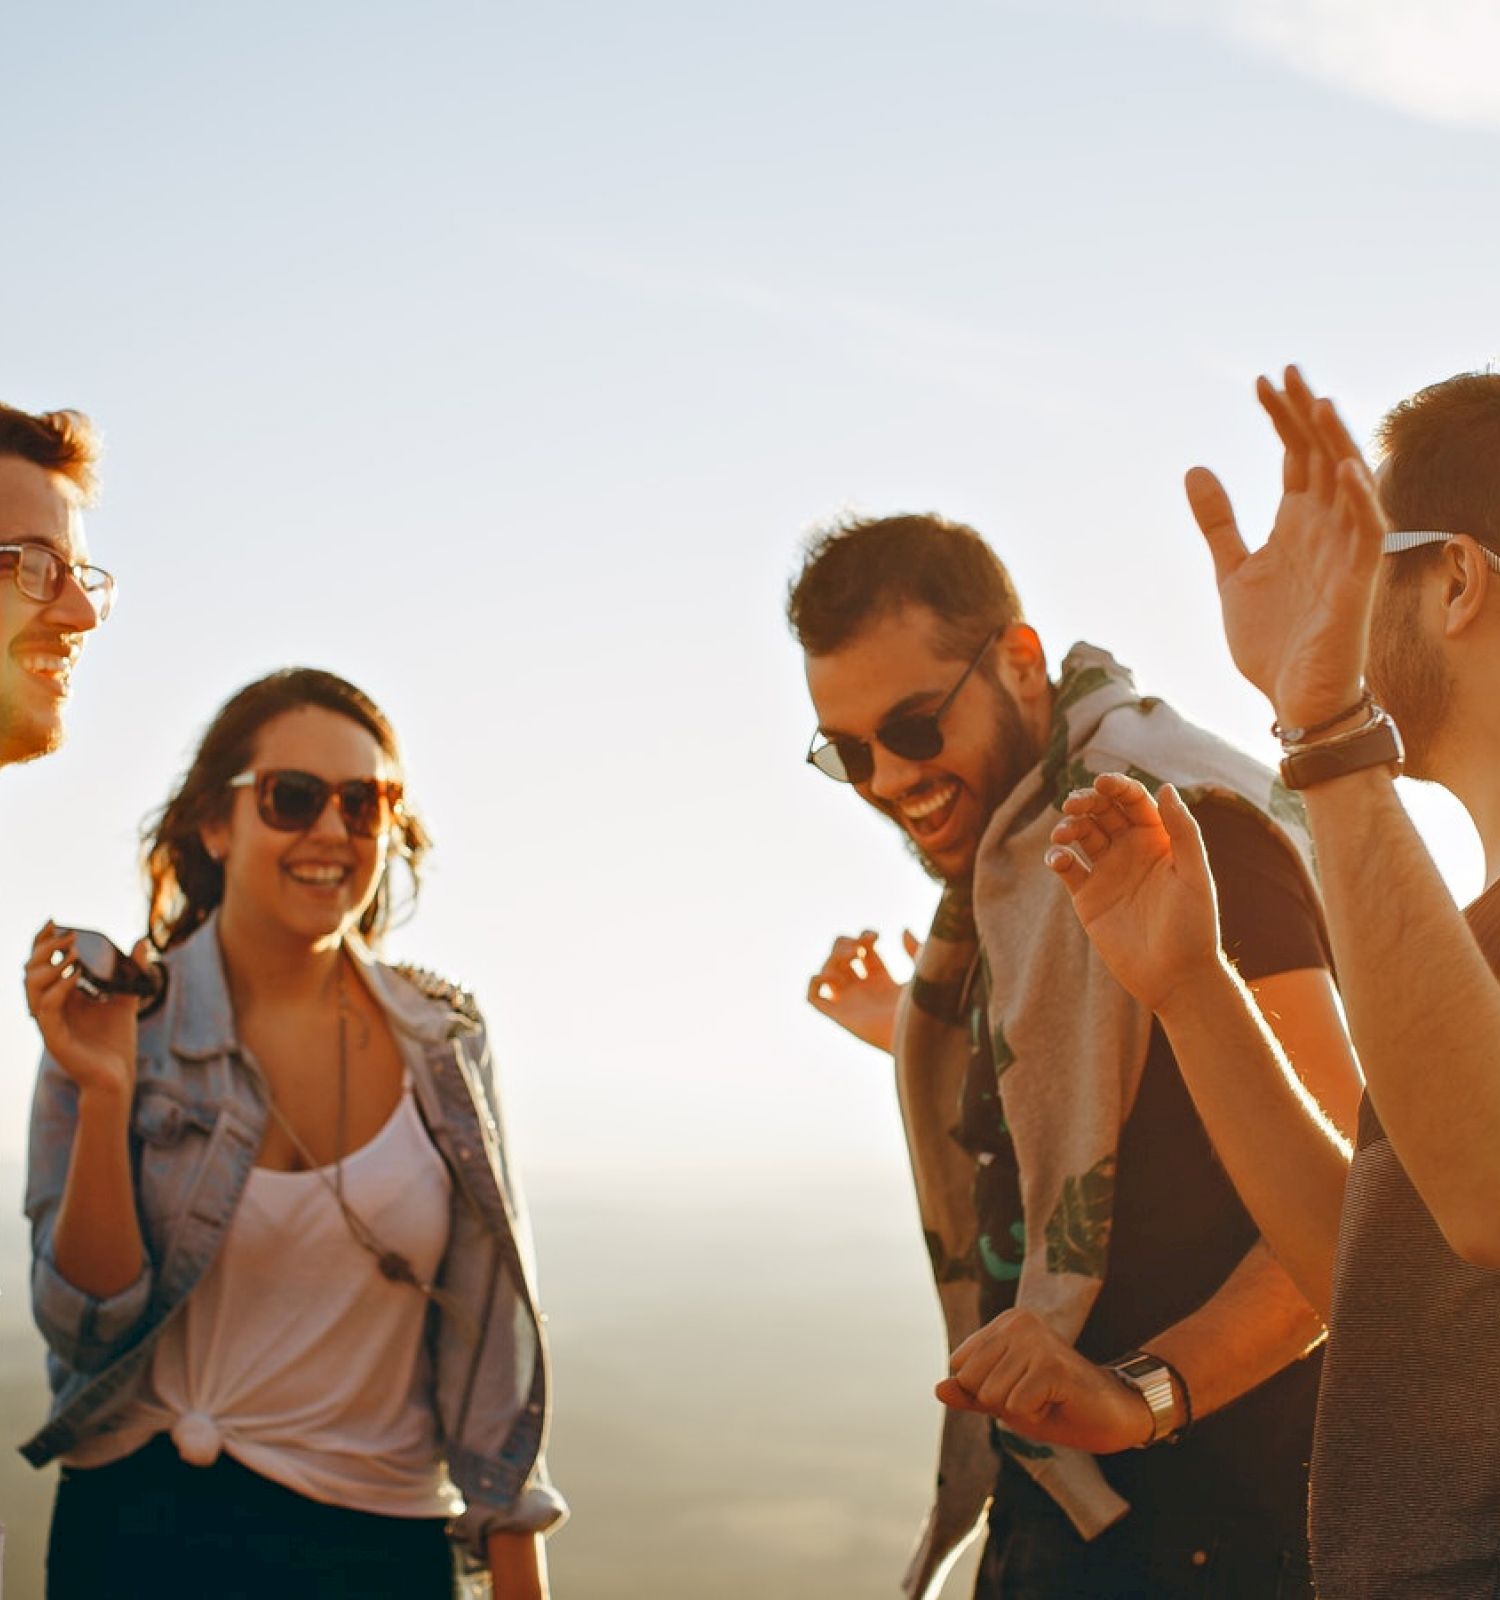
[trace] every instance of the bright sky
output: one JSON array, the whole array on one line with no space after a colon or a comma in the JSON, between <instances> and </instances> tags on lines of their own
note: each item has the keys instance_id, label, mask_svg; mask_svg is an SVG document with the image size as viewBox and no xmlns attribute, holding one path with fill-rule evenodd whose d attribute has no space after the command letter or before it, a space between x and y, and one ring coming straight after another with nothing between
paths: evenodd
<instances>
[{"instance_id":1,"label":"bright sky","mask_svg":"<svg viewBox=\"0 0 1500 1600\"><path fill-rule=\"evenodd\" d=\"M470 982L493 1020L524 1163L556 1173L669 1180L703 1166L776 1172L900 1159L887 1075L801 1000L835 931L923 925L933 894L881 821L801 764L812 720L780 606L801 533L842 510L934 509L975 522L1006 556L1054 658L1079 636L1105 643L1183 710L1269 757L1268 713L1227 664L1206 558L1180 498L1181 470L1201 459L1222 471L1252 529L1274 505L1277 459L1251 395L1254 374L1296 357L1363 434L1407 391L1495 356L1500 23L1487 0L1409 7L1396 0L925 0L762 0L759 5L337 1L240 7L83 1L10 15L0 70L3 135L0 398L91 410L108 435L104 503L89 525L95 559L120 575L119 612L85 651L65 754L0 776L6 856L0 912L0 1156L20 1151L35 1048L18 989L23 951L47 915L132 938L142 921L133 843L213 709L247 679L288 662L331 666L383 701L407 743L410 791L440 842L422 909L395 948ZM1478 853L1450 807L1421 806L1459 892L1478 888Z\"/></svg>"}]
</instances>

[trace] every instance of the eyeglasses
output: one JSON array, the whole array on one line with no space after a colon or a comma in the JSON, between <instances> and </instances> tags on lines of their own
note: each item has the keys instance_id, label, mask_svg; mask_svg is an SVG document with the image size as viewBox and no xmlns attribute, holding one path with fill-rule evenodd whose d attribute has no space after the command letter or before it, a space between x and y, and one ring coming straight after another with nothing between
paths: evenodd
<instances>
[{"instance_id":1,"label":"eyeglasses","mask_svg":"<svg viewBox=\"0 0 1500 1600\"><path fill-rule=\"evenodd\" d=\"M374 778L351 778L334 784L308 772L286 770L244 771L229 781L229 789L253 788L259 818L272 830L303 833L319 820L331 797L336 803L340 816L351 837L373 838L386 830L400 813L402 786L398 781Z\"/></svg>"},{"instance_id":2,"label":"eyeglasses","mask_svg":"<svg viewBox=\"0 0 1500 1600\"><path fill-rule=\"evenodd\" d=\"M0 544L0 575L9 570L22 596L44 605L55 601L62 593L67 576L71 573L89 601L100 623L111 613L116 593L116 582L113 576L102 569L84 563L69 563L51 547L39 543Z\"/></svg>"},{"instance_id":3,"label":"eyeglasses","mask_svg":"<svg viewBox=\"0 0 1500 1600\"><path fill-rule=\"evenodd\" d=\"M1385 534L1382 543L1382 553L1386 555L1396 554L1413 549L1434 544L1445 544L1459 536L1453 533L1426 530L1422 531L1395 531ZM1492 571L1500 575L1500 554L1476 537L1475 541Z\"/></svg>"},{"instance_id":4,"label":"eyeglasses","mask_svg":"<svg viewBox=\"0 0 1500 1600\"><path fill-rule=\"evenodd\" d=\"M875 739L893 753L907 760L930 760L941 753L944 742L940 722L977 666L1004 630L996 627L990 634L943 701L933 711L891 716L876 729ZM870 742L848 735L836 735L831 739L808 750L806 760L826 775L838 781L859 784L867 782L874 773L874 753Z\"/></svg>"}]
</instances>

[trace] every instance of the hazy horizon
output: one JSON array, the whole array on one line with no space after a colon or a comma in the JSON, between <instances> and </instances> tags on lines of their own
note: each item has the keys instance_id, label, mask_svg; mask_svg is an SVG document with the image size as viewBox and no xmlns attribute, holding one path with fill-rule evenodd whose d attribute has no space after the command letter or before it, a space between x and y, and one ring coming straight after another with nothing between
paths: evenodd
<instances>
[{"instance_id":1,"label":"hazy horizon","mask_svg":"<svg viewBox=\"0 0 1500 1600\"><path fill-rule=\"evenodd\" d=\"M913 1204L893 1204L888 1173L855 1170L776 1196L757 1195L704 1171L697 1191L679 1194L660 1182L586 1188L540 1171L529 1185L556 1373L550 1468L572 1505L572 1521L551 1539L555 1593L597 1600L694 1600L710 1591L717 1600L899 1600L899 1581L927 1503L940 1414L930 1388L942 1371L941 1332ZM14 1450L46 1416L41 1344L27 1310L19 1171L0 1166L0 1195L16 1196L0 1216L0 1517L6 1528L4 1600L42 1600L42 1560L54 1473L33 1471ZM967 1595L972 1557L955 1570L944 1593Z\"/></svg>"}]
</instances>

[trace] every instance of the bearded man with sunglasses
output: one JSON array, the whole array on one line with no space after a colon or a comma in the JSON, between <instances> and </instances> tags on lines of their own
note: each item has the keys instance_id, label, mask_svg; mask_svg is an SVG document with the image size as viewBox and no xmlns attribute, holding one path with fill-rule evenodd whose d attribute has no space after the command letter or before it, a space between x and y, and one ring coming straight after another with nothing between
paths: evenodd
<instances>
[{"instance_id":1,"label":"bearded man with sunglasses","mask_svg":"<svg viewBox=\"0 0 1500 1600\"><path fill-rule=\"evenodd\" d=\"M0 404L0 766L32 759L56 750L63 737L63 710L84 637L108 615L115 591L112 577L87 563L81 512L94 498L98 441L88 417L69 410L33 415Z\"/></svg>"},{"instance_id":2,"label":"bearded man with sunglasses","mask_svg":"<svg viewBox=\"0 0 1500 1600\"><path fill-rule=\"evenodd\" d=\"M1107 767L1179 784L1193 801L1218 873L1230 947L1306 1083L1338 1122L1352 1122L1358 1082L1334 1001L1300 809L1265 769L1135 690L1129 674L1102 649L1075 645L1054 681L1006 569L974 530L927 515L841 525L813 540L788 602L819 724L807 760L889 817L944 890L912 983L900 992L875 952L873 935L839 942L808 990L814 1006L893 1055L918 1201L952 1353L936 1501L906 1578L907 1594L928 1598L993 1496L977 1596L1007 1600L1168 1600L1311 1595L1305 1544L1306 1471L1318 1374L1319 1318L1270 1254L1217 1162L1161 1030L1093 953L1042 855L1068 795Z\"/></svg>"}]
</instances>

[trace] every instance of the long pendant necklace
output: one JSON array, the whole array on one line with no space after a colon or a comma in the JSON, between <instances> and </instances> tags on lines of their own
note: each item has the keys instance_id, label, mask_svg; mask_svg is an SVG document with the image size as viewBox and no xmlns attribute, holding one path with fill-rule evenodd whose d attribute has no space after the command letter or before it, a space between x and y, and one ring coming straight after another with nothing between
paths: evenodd
<instances>
[{"instance_id":1,"label":"long pendant necklace","mask_svg":"<svg viewBox=\"0 0 1500 1600\"><path fill-rule=\"evenodd\" d=\"M407 1284L454 1315L469 1328L474 1328L473 1319L452 1297L434 1285L423 1282L405 1255L387 1246L344 1198L343 1165L347 1134L348 1084L348 1027L349 1005L345 968L346 954L340 945L336 975L338 1099L334 1175L332 1180L280 1109L267 1084L267 1106L307 1166L332 1195L354 1240L375 1258L380 1273L390 1281Z\"/></svg>"}]
</instances>

